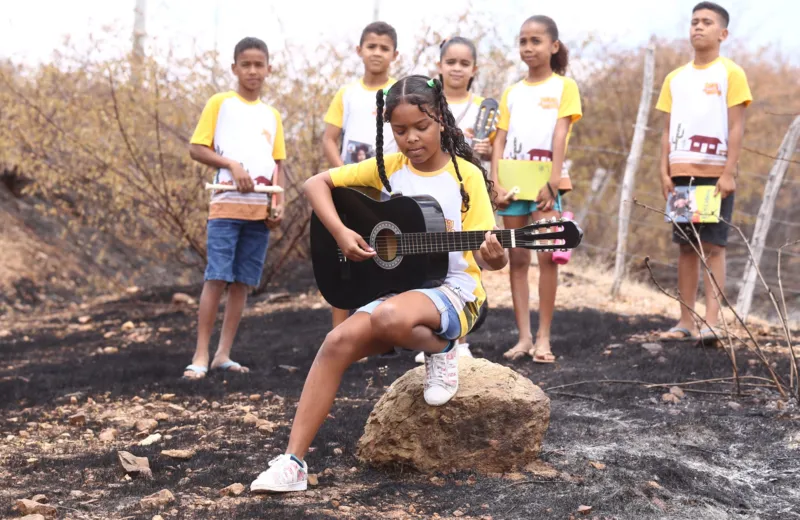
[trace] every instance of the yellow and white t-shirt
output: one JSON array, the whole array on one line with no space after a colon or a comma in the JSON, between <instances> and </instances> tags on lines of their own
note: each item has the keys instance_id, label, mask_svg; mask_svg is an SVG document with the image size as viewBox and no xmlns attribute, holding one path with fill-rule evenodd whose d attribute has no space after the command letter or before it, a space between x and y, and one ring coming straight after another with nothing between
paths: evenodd
<instances>
[{"instance_id":1,"label":"yellow and white t-shirt","mask_svg":"<svg viewBox=\"0 0 800 520\"><path fill-rule=\"evenodd\" d=\"M456 103L452 102L448 102L448 106L456 121L457 125L462 131L468 144L471 144L475 134L474 127L479 111L480 104L483 102L484 98L477 95L471 95L471 99L469 96L465 99Z\"/></svg>"},{"instance_id":2,"label":"yellow and white t-shirt","mask_svg":"<svg viewBox=\"0 0 800 520\"><path fill-rule=\"evenodd\" d=\"M212 96L205 106L191 140L191 144L198 144L212 148L220 155L238 161L250 175L256 185L271 185L277 162L286 158L285 144L281 117L277 110L259 100L250 102L232 90ZM262 220L267 217L268 197L263 193L241 193L233 191L213 193L210 202L209 219L226 218L248 220ZM223 168L218 170L214 180L218 184L235 184L231 172Z\"/></svg>"},{"instance_id":3,"label":"yellow and white t-shirt","mask_svg":"<svg viewBox=\"0 0 800 520\"><path fill-rule=\"evenodd\" d=\"M553 139L557 121L564 117L570 117L571 121L567 141L571 133L572 125L583 116L578 88L574 80L554 73L547 79L533 84L523 80L507 88L502 96L499 109L498 129L508 131L502 159L526 160L552 163ZM569 191L572 187L566 169L563 169L559 190Z\"/></svg>"},{"instance_id":4,"label":"yellow and white t-shirt","mask_svg":"<svg viewBox=\"0 0 800 520\"><path fill-rule=\"evenodd\" d=\"M355 163L375 156L375 149L377 106L376 95L378 91L390 86L397 81L390 77L388 83L379 87L371 88L365 87L362 79L347 85L338 90L332 102L324 119L325 122L342 129L342 144L341 159L346 164ZM390 125L385 123L383 133L383 150L384 154L392 153L398 150Z\"/></svg>"},{"instance_id":5,"label":"yellow and white t-shirt","mask_svg":"<svg viewBox=\"0 0 800 520\"><path fill-rule=\"evenodd\" d=\"M477 167L461 158L457 158L459 170L463 180L465 189L470 198L470 208L464 213L459 183L452 161L437 172L423 172L416 170L402 153L394 153L384 157L386 173L394 193L401 192L406 196L426 194L434 197L442 208L448 231L468 231L491 230L495 224L492 207L482 174ZM486 294L481 282L480 270L471 251L449 253L449 268L444 284L458 294L462 302L452 302L459 311L463 331L468 331L478 314L478 310L485 300ZM346 165L329 171L335 187L353 186L370 187L388 193L384 188L379 176L375 158L356 164ZM464 301L471 312L464 313Z\"/></svg>"},{"instance_id":6,"label":"yellow and white t-shirt","mask_svg":"<svg viewBox=\"0 0 800 520\"><path fill-rule=\"evenodd\" d=\"M669 158L671 177L681 177L685 176L714 178L722 175L727 159L728 129L728 108L742 104L748 106L753 99L743 69L727 58L720 57L707 65L699 67L692 62L673 71L666 77L656 106L658 110L671 114L669 134L671 144Z\"/></svg>"}]
</instances>

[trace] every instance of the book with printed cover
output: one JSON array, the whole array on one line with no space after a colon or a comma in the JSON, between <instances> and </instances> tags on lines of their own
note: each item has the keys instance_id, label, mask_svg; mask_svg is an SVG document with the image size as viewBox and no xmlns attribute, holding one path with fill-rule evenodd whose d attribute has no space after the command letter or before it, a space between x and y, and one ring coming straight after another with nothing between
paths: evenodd
<instances>
[{"instance_id":1,"label":"book with printed cover","mask_svg":"<svg viewBox=\"0 0 800 520\"><path fill-rule=\"evenodd\" d=\"M498 170L498 180L501 186L508 190L518 186L519 191L515 198L518 200L537 200L540 191L550 179L552 168L552 162L548 162L529 160L504 159L499 161Z\"/></svg>"},{"instance_id":2,"label":"book with printed cover","mask_svg":"<svg viewBox=\"0 0 800 520\"><path fill-rule=\"evenodd\" d=\"M721 194L714 194L716 186L677 186L669 196L667 201L665 221L667 222L703 224L708 223L719 223L721 204Z\"/></svg>"}]
</instances>

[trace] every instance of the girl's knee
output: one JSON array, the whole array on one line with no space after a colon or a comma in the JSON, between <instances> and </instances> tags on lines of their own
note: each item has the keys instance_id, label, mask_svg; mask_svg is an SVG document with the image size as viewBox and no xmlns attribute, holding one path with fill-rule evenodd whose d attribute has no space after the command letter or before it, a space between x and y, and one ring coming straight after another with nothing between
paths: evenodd
<instances>
[{"instance_id":1,"label":"girl's knee","mask_svg":"<svg viewBox=\"0 0 800 520\"><path fill-rule=\"evenodd\" d=\"M349 355L353 349L354 343L350 335L339 326L330 331L327 335L317 355L318 358L341 359Z\"/></svg>"},{"instance_id":2,"label":"girl's knee","mask_svg":"<svg viewBox=\"0 0 800 520\"><path fill-rule=\"evenodd\" d=\"M526 270L529 268L531 260L531 254L529 250L523 249L511 249L509 252L509 263L511 270L515 271L520 270Z\"/></svg>"},{"instance_id":3,"label":"girl's knee","mask_svg":"<svg viewBox=\"0 0 800 520\"><path fill-rule=\"evenodd\" d=\"M557 268L558 264L553 261L553 252L537 252L538 262L540 267L551 268Z\"/></svg>"},{"instance_id":4,"label":"girl's knee","mask_svg":"<svg viewBox=\"0 0 800 520\"><path fill-rule=\"evenodd\" d=\"M376 307L370 316L370 322L373 332L378 339L389 342L397 342L401 340L401 336L405 335L411 328L411 324L407 323L403 318L402 310L398 308L394 302L386 301Z\"/></svg>"}]
</instances>

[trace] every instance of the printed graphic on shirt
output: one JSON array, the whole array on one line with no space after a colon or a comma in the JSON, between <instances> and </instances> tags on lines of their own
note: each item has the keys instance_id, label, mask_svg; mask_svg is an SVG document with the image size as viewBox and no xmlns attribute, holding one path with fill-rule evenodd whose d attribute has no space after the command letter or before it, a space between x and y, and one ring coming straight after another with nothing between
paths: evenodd
<instances>
[{"instance_id":1,"label":"printed graphic on shirt","mask_svg":"<svg viewBox=\"0 0 800 520\"><path fill-rule=\"evenodd\" d=\"M715 178L720 176L724 171L728 153L728 108L742 104L748 106L752 98L744 71L730 60L721 57L702 68L690 63L671 72L665 80L656 107L660 111L670 113L670 149L669 160L671 177L698 177Z\"/></svg>"},{"instance_id":2,"label":"printed graphic on shirt","mask_svg":"<svg viewBox=\"0 0 800 520\"><path fill-rule=\"evenodd\" d=\"M521 189L518 199L534 200L550 176L552 170L553 150L553 139L558 119L570 117L570 128L567 135L568 142L572 125L583 116L577 84L572 79L554 74L547 79L537 83L519 82L506 89L501 100L498 128L507 131L506 143L499 169L499 179L502 185L508 189L515 186ZM568 191L572 188L567 169L562 167L559 190Z\"/></svg>"},{"instance_id":3,"label":"printed graphic on shirt","mask_svg":"<svg viewBox=\"0 0 800 520\"><path fill-rule=\"evenodd\" d=\"M345 148L346 152L343 160L344 164L351 164L360 162L370 158L375 157L375 147L368 143L363 143L355 141L349 141Z\"/></svg>"},{"instance_id":4,"label":"printed graphic on shirt","mask_svg":"<svg viewBox=\"0 0 800 520\"><path fill-rule=\"evenodd\" d=\"M362 80L349 84L339 89L333 99L324 120L327 123L342 129L342 142L341 159L346 165L353 162L350 157L349 142L367 144L374 153L376 134L376 121L377 115L376 94L379 90L392 85L397 81L391 78L385 85L375 88L369 88L364 85ZM397 148L390 125L386 122L383 129L384 143L383 150L385 154L396 152Z\"/></svg>"},{"instance_id":5,"label":"printed graphic on shirt","mask_svg":"<svg viewBox=\"0 0 800 520\"><path fill-rule=\"evenodd\" d=\"M278 161L285 159L286 155L281 116L274 108L260 101L248 101L232 91L214 95L206 104L191 140L191 144L199 144L214 149L217 154L240 163L256 185L271 185ZM264 193L216 192L211 194L209 219L226 218L249 220L263 220L267 217L268 197ZM232 174L227 168L220 168L214 178L214 183L235 185Z\"/></svg>"}]
</instances>

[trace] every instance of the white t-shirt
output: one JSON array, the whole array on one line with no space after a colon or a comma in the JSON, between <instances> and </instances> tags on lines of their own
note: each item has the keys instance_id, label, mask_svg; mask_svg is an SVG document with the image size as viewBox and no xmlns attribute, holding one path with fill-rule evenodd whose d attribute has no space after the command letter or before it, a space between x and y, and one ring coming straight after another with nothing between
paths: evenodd
<instances>
[{"instance_id":1,"label":"white t-shirt","mask_svg":"<svg viewBox=\"0 0 800 520\"><path fill-rule=\"evenodd\" d=\"M669 158L671 177L718 177L722 175L727 159L728 131L728 108L741 104L747 105L753 100L743 69L727 58L720 57L707 65L699 68L692 62L673 71L666 77L656 108L671 114L669 135L671 144Z\"/></svg>"},{"instance_id":2,"label":"white t-shirt","mask_svg":"<svg viewBox=\"0 0 800 520\"><path fill-rule=\"evenodd\" d=\"M342 148L341 155L342 161L346 164L356 163L375 156L377 104L376 97L377 92L394 84L396 80L390 77L387 83L379 87L369 88L364 85L362 80L346 85L338 90L323 121L342 129ZM398 150L390 125L385 122L383 130L383 154L393 153Z\"/></svg>"}]
</instances>

